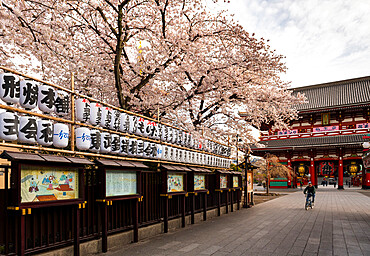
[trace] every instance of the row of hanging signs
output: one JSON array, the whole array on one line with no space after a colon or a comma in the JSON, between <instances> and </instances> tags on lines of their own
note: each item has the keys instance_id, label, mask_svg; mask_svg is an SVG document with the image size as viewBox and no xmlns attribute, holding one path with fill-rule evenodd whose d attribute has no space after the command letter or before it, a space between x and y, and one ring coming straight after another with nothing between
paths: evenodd
<instances>
[{"instance_id":1,"label":"row of hanging signs","mask_svg":"<svg viewBox=\"0 0 370 256\"><path fill-rule=\"evenodd\" d=\"M229 147L207 140L194 137L190 133L173 127L107 107L95 102L91 102L85 98L78 98L75 105L76 120L82 123L112 131L136 135L139 139L81 126L75 129L76 146L79 150L107 154L117 154L127 156L143 157L160 159L180 162L201 164L226 168L231 167L229 158L231 151ZM0 99L9 105L20 106L27 110L39 110L48 115L54 114L61 118L70 114L70 95L67 91L53 89L54 87L46 85L40 85L32 80L21 80L15 75L11 73L2 73L0 77ZM38 144L44 146L53 146L57 148L68 148L70 135L69 126L64 123L55 123L49 119L41 119L33 116L21 115L8 111L3 111L0 115L0 139L7 141L16 141L27 144ZM147 138L159 141L154 143L143 139ZM181 146L181 149L173 145ZM192 151L197 150L202 152Z\"/></svg>"}]
</instances>

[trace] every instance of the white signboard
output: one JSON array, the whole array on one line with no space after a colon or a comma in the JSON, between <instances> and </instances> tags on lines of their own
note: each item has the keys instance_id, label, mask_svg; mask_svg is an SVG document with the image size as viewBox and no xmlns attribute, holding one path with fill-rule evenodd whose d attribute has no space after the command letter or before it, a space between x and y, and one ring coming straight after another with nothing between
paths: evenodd
<instances>
[{"instance_id":1,"label":"white signboard","mask_svg":"<svg viewBox=\"0 0 370 256\"><path fill-rule=\"evenodd\" d=\"M119 170L107 170L106 173L106 197L115 196L133 195L137 194L137 176L136 172L130 172Z\"/></svg>"}]
</instances>

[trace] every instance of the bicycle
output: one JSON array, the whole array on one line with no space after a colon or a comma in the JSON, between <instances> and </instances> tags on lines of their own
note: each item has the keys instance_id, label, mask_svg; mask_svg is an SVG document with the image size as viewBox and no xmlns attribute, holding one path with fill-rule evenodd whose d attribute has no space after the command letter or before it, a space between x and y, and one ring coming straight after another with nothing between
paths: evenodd
<instances>
[{"instance_id":1,"label":"bicycle","mask_svg":"<svg viewBox=\"0 0 370 256\"><path fill-rule=\"evenodd\" d=\"M311 193L307 193L306 197L308 197L308 199L306 199L305 206L305 210L308 210L309 206L312 210L313 209L312 196L312 194Z\"/></svg>"}]
</instances>

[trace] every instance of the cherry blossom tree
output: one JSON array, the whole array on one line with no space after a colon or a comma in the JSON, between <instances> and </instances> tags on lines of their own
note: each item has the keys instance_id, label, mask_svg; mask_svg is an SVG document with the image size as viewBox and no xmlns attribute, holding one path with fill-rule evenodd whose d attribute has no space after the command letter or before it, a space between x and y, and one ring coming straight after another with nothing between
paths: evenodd
<instances>
[{"instance_id":1,"label":"cherry blossom tree","mask_svg":"<svg viewBox=\"0 0 370 256\"><path fill-rule=\"evenodd\" d=\"M1 2L0 15L0 41L3 46L0 57L2 62L11 67L42 75L43 78L68 87L71 73L75 74L77 89L83 92L126 109L150 116L156 115L159 108L162 117L175 124L220 139L220 135L232 132L248 137L248 123L258 127L262 123L272 122L278 127L286 127L286 123L296 116L296 112L291 106L303 101L301 95L293 96L279 76L286 68L283 62L283 56L276 54L264 39L257 39L243 28L222 12L217 14L208 13L200 0L57 0L50 1L31 0L5 0ZM240 117L241 110L248 118Z\"/></svg>"}]
</instances>

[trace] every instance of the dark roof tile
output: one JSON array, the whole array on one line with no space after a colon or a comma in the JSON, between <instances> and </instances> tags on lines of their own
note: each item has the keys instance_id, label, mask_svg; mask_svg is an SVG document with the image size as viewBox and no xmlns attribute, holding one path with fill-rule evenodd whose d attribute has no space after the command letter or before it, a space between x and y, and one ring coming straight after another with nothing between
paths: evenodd
<instances>
[{"instance_id":1,"label":"dark roof tile","mask_svg":"<svg viewBox=\"0 0 370 256\"><path fill-rule=\"evenodd\" d=\"M284 139L277 140L261 141L259 143L266 146L265 148L259 148L259 150L269 149L273 148L294 147L307 147L307 148L323 146L338 146L346 144L361 144L364 140L363 138L364 134L357 134L355 135L350 135L330 136L316 137L306 138ZM257 149L256 147L252 147L253 149Z\"/></svg>"},{"instance_id":2,"label":"dark roof tile","mask_svg":"<svg viewBox=\"0 0 370 256\"><path fill-rule=\"evenodd\" d=\"M308 103L301 104L295 107L300 111L316 109L320 109L340 107L359 105L370 104L370 76L358 78L329 83L315 85L296 88L292 89L294 93L302 93L306 96Z\"/></svg>"}]
</instances>

